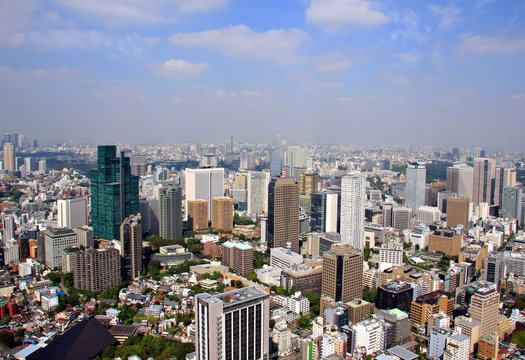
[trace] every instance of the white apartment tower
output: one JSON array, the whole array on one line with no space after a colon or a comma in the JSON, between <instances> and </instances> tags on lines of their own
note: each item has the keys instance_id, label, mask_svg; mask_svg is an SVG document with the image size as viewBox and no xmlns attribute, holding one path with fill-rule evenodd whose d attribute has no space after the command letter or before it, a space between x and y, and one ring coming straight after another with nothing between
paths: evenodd
<instances>
[{"instance_id":1,"label":"white apartment tower","mask_svg":"<svg viewBox=\"0 0 525 360\"><path fill-rule=\"evenodd\" d=\"M349 244L361 251L364 249L364 232L365 214L366 192L365 178L363 174L358 172L354 172L343 176L341 182L341 214L340 218L341 226L341 241Z\"/></svg>"},{"instance_id":2,"label":"white apartment tower","mask_svg":"<svg viewBox=\"0 0 525 360\"><path fill-rule=\"evenodd\" d=\"M421 206L425 205L425 196L426 174L426 170L425 163L419 162L412 163L408 163L406 170L405 195L405 204L413 209L414 212Z\"/></svg>"},{"instance_id":3,"label":"white apartment tower","mask_svg":"<svg viewBox=\"0 0 525 360\"><path fill-rule=\"evenodd\" d=\"M270 173L266 171L261 172L249 171L247 177L247 213L257 215L267 214L268 208L268 186L270 179Z\"/></svg>"}]
</instances>

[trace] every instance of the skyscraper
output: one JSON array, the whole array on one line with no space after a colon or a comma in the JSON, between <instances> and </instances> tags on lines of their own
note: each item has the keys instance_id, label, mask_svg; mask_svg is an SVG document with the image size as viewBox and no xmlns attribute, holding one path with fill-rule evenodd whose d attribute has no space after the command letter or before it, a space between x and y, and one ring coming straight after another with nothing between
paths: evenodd
<instances>
[{"instance_id":1,"label":"skyscraper","mask_svg":"<svg viewBox=\"0 0 525 360\"><path fill-rule=\"evenodd\" d=\"M269 294L251 287L244 288L220 294L211 295L206 293L196 295L195 317L196 321L196 354L198 360L235 360L242 359L250 360L267 359L269 354Z\"/></svg>"},{"instance_id":2,"label":"skyscraper","mask_svg":"<svg viewBox=\"0 0 525 360\"><path fill-rule=\"evenodd\" d=\"M224 168L208 168L206 169L184 169L184 176L185 192L186 210L188 207L187 202L191 200L204 200L208 202L208 218L211 218L211 198L220 197L224 196Z\"/></svg>"},{"instance_id":3,"label":"skyscraper","mask_svg":"<svg viewBox=\"0 0 525 360\"><path fill-rule=\"evenodd\" d=\"M97 170L91 170L91 212L93 229L95 237L111 240L120 238L120 226L126 217L139 212L138 185L138 177L131 175L130 159L121 152L119 157L116 156L116 146L112 145L98 145Z\"/></svg>"},{"instance_id":4,"label":"skyscraper","mask_svg":"<svg viewBox=\"0 0 525 360\"><path fill-rule=\"evenodd\" d=\"M341 241L347 243L360 250L363 251L364 247L364 233L365 213L366 191L365 178L363 174L358 172L354 172L342 177L341 182Z\"/></svg>"},{"instance_id":5,"label":"skyscraper","mask_svg":"<svg viewBox=\"0 0 525 360\"><path fill-rule=\"evenodd\" d=\"M120 284L120 276L121 268L120 257L117 249L110 249L89 249L85 251L75 253L73 256L74 268L74 287L83 290L95 292L100 292L106 289L106 287L114 287Z\"/></svg>"},{"instance_id":6,"label":"skyscraper","mask_svg":"<svg viewBox=\"0 0 525 360\"><path fill-rule=\"evenodd\" d=\"M183 236L182 225L182 189L179 185L173 184L169 184L169 185L160 189L159 204L160 209L159 234L162 238L169 239L175 239Z\"/></svg>"},{"instance_id":7,"label":"skyscraper","mask_svg":"<svg viewBox=\"0 0 525 360\"><path fill-rule=\"evenodd\" d=\"M495 183L495 162L493 159L483 158L475 158L474 161L473 190L473 195L472 200L475 207L481 203L487 203L490 205L494 203L493 194Z\"/></svg>"},{"instance_id":8,"label":"skyscraper","mask_svg":"<svg viewBox=\"0 0 525 360\"><path fill-rule=\"evenodd\" d=\"M3 148L4 156L4 169L8 171L9 172L13 172L17 170L15 164L15 148L13 143L5 143Z\"/></svg>"},{"instance_id":9,"label":"skyscraper","mask_svg":"<svg viewBox=\"0 0 525 360\"><path fill-rule=\"evenodd\" d=\"M471 299L470 308L470 313L472 319L481 323L480 337L487 337L492 333L497 331L499 312L500 295L495 284L487 283L485 285L477 289Z\"/></svg>"},{"instance_id":10,"label":"skyscraper","mask_svg":"<svg viewBox=\"0 0 525 360\"><path fill-rule=\"evenodd\" d=\"M88 225L88 203L87 198L83 197L76 197L78 198L62 199L57 200L57 213L58 227L65 227L73 229L82 227Z\"/></svg>"},{"instance_id":11,"label":"skyscraper","mask_svg":"<svg viewBox=\"0 0 525 360\"><path fill-rule=\"evenodd\" d=\"M268 248L281 247L286 248L288 242L292 243L292 251L298 253L299 251L299 192L298 186L292 178L273 178L269 184L268 197L268 215L267 234Z\"/></svg>"},{"instance_id":12,"label":"skyscraper","mask_svg":"<svg viewBox=\"0 0 525 360\"><path fill-rule=\"evenodd\" d=\"M268 186L270 179L270 174L268 171L258 172L250 171L247 175L247 210L248 214L260 215L268 213Z\"/></svg>"},{"instance_id":13,"label":"skyscraper","mask_svg":"<svg viewBox=\"0 0 525 360\"><path fill-rule=\"evenodd\" d=\"M134 154L130 156L131 175L140 177L146 175L146 155Z\"/></svg>"},{"instance_id":14,"label":"skyscraper","mask_svg":"<svg viewBox=\"0 0 525 360\"><path fill-rule=\"evenodd\" d=\"M299 175L299 192L302 194L312 194L318 191L319 174L310 172L306 172Z\"/></svg>"},{"instance_id":15,"label":"skyscraper","mask_svg":"<svg viewBox=\"0 0 525 360\"><path fill-rule=\"evenodd\" d=\"M517 172L517 168L503 168L499 167L501 168L496 168L495 182L494 197L494 204L498 206L501 210L503 203L503 197L504 187L508 186L512 186L516 185Z\"/></svg>"},{"instance_id":16,"label":"skyscraper","mask_svg":"<svg viewBox=\"0 0 525 360\"><path fill-rule=\"evenodd\" d=\"M518 225L521 225L522 211L522 186L505 186L503 192L502 211L499 212L506 218L512 218L518 220Z\"/></svg>"},{"instance_id":17,"label":"skyscraper","mask_svg":"<svg viewBox=\"0 0 525 360\"><path fill-rule=\"evenodd\" d=\"M281 151L277 149L273 149L270 153L270 175L271 177L280 176L282 171L283 166L282 165L282 160Z\"/></svg>"},{"instance_id":18,"label":"skyscraper","mask_svg":"<svg viewBox=\"0 0 525 360\"><path fill-rule=\"evenodd\" d=\"M208 202L205 200L191 200L187 202L187 206L188 228L192 231L202 230L208 228Z\"/></svg>"},{"instance_id":19,"label":"skyscraper","mask_svg":"<svg viewBox=\"0 0 525 360\"><path fill-rule=\"evenodd\" d=\"M233 199L225 197L220 197L218 198L212 198L212 213L211 224L213 229L216 230L220 229L226 231L233 231Z\"/></svg>"},{"instance_id":20,"label":"skyscraper","mask_svg":"<svg viewBox=\"0 0 525 360\"><path fill-rule=\"evenodd\" d=\"M311 214L310 225L310 231L313 232L323 233L328 232L337 232L338 204L338 194L334 192L328 192L319 192L312 194Z\"/></svg>"},{"instance_id":21,"label":"skyscraper","mask_svg":"<svg viewBox=\"0 0 525 360\"><path fill-rule=\"evenodd\" d=\"M345 243L337 243L332 245L331 249L323 254L322 291L322 295L330 297L335 301L340 301L347 302L352 300L361 298L363 287L362 281L363 267L363 253L355 247Z\"/></svg>"},{"instance_id":22,"label":"skyscraper","mask_svg":"<svg viewBox=\"0 0 525 360\"><path fill-rule=\"evenodd\" d=\"M120 228L121 255L123 259L122 264L122 275L123 279L132 281L136 278L140 276L142 269L142 251L143 247L142 230L142 221L141 216L139 213L137 216L131 215L125 219Z\"/></svg>"},{"instance_id":23,"label":"skyscraper","mask_svg":"<svg viewBox=\"0 0 525 360\"><path fill-rule=\"evenodd\" d=\"M426 170L425 163L415 162L413 163L408 163L406 170L405 195L405 204L411 207L415 212L421 206L425 205L425 196L426 174Z\"/></svg>"},{"instance_id":24,"label":"skyscraper","mask_svg":"<svg viewBox=\"0 0 525 360\"><path fill-rule=\"evenodd\" d=\"M467 197L472 200L473 186L473 179L474 169L470 167L465 164L455 164L452 166L447 168L447 191L449 191L457 194L457 197Z\"/></svg>"},{"instance_id":25,"label":"skyscraper","mask_svg":"<svg viewBox=\"0 0 525 360\"><path fill-rule=\"evenodd\" d=\"M447 200L446 219L448 227L456 227L459 225L463 225L464 228L468 228L469 222L469 210L470 202L468 198L448 198Z\"/></svg>"}]
</instances>

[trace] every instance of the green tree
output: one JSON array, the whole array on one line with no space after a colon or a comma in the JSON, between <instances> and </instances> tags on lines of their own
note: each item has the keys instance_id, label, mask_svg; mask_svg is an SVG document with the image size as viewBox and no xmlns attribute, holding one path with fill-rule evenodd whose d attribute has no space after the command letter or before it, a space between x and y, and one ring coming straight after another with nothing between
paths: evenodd
<instances>
[{"instance_id":1,"label":"green tree","mask_svg":"<svg viewBox=\"0 0 525 360\"><path fill-rule=\"evenodd\" d=\"M12 320L11 319L10 315L6 315L2 320L2 323L5 325L10 324L8 323Z\"/></svg>"},{"instance_id":2,"label":"green tree","mask_svg":"<svg viewBox=\"0 0 525 360\"><path fill-rule=\"evenodd\" d=\"M16 330L16 334L18 338L24 338L25 336L25 332L23 328L19 328Z\"/></svg>"},{"instance_id":3,"label":"green tree","mask_svg":"<svg viewBox=\"0 0 525 360\"><path fill-rule=\"evenodd\" d=\"M255 281L254 282L258 281L257 274L254 272L250 272L252 273L248 274L247 279L251 281Z\"/></svg>"},{"instance_id":4,"label":"green tree","mask_svg":"<svg viewBox=\"0 0 525 360\"><path fill-rule=\"evenodd\" d=\"M376 301L377 293L377 289L371 289L368 287L364 287L363 290L363 297L362 295L363 300L373 303L377 302Z\"/></svg>"},{"instance_id":5,"label":"green tree","mask_svg":"<svg viewBox=\"0 0 525 360\"><path fill-rule=\"evenodd\" d=\"M298 326L303 329L309 328L310 326L310 320L309 318L305 316L301 316L298 321Z\"/></svg>"}]
</instances>

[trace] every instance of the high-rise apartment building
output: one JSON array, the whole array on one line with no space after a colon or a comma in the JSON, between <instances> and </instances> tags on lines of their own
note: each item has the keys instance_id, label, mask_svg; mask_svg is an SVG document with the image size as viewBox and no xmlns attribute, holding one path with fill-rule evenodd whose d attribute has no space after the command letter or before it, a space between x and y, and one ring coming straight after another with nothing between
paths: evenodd
<instances>
[{"instance_id":1,"label":"high-rise apartment building","mask_svg":"<svg viewBox=\"0 0 525 360\"><path fill-rule=\"evenodd\" d=\"M415 163L408 163L406 169L405 192L405 205L406 205L412 208L414 212L421 206L425 205L425 197L426 175L426 168L425 163Z\"/></svg>"},{"instance_id":2,"label":"high-rise apartment building","mask_svg":"<svg viewBox=\"0 0 525 360\"><path fill-rule=\"evenodd\" d=\"M188 221L188 228L192 231L196 231L206 229L208 228L208 201L204 200L187 200L187 206L186 210Z\"/></svg>"},{"instance_id":3,"label":"high-rise apartment building","mask_svg":"<svg viewBox=\"0 0 525 360\"><path fill-rule=\"evenodd\" d=\"M125 156L124 152L120 152L120 157L116 157L116 146L112 145L99 145L97 157L97 169L91 171L91 212L92 224L95 237L111 240L120 238L120 226L126 217L139 212L138 185L138 177L131 175L130 158Z\"/></svg>"},{"instance_id":4,"label":"high-rise apartment building","mask_svg":"<svg viewBox=\"0 0 525 360\"><path fill-rule=\"evenodd\" d=\"M136 278L140 276L142 269L142 255L143 251L142 226L141 214L137 215L131 215L125 219L120 228L120 239L121 255L123 259L122 264L122 275L123 279L132 281Z\"/></svg>"},{"instance_id":5,"label":"high-rise apartment building","mask_svg":"<svg viewBox=\"0 0 525 360\"><path fill-rule=\"evenodd\" d=\"M487 203L490 205L494 203L494 197L495 175L496 171L495 167L496 163L493 159L483 158L475 158L474 161L473 190L473 195L472 200L475 206L481 203Z\"/></svg>"},{"instance_id":6,"label":"high-rise apartment building","mask_svg":"<svg viewBox=\"0 0 525 360\"><path fill-rule=\"evenodd\" d=\"M365 215L366 193L365 177L362 173L354 172L342 177L341 182L341 216L340 220L341 232L341 241L349 244L361 251L364 249L364 231Z\"/></svg>"},{"instance_id":7,"label":"high-rise apartment building","mask_svg":"<svg viewBox=\"0 0 525 360\"><path fill-rule=\"evenodd\" d=\"M515 186L517 183L517 168L505 168L497 167L496 170L495 177L494 200L494 204L501 208L503 204L504 187L509 186Z\"/></svg>"},{"instance_id":8,"label":"high-rise apartment building","mask_svg":"<svg viewBox=\"0 0 525 360\"><path fill-rule=\"evenodd\" d=\"M506 218L518 219L518 224L521 225L522 219L522 192L523 190L521 186L505 186L503 192L503 197L502 206L500 209L500 215L502 214Z\"/></svg>"},{"instance_id":9,"label":"high-rise apartment building","mask_svg":"<svg viewBox=\"0 0 525 360\"><path fill-rule=\"evenodd\" d=\"M76 228L72 230L77 234L78 245L83 247L86 248L94 248L94 243L93 230L91 227L85 226L84 227Z\"/></svg>"},{"instance_id":10,"label":"high-rise apartment building","mask_svg":"<svg viewBox=\"0 0 525 360\"><path fill-rule=\"evenodd\" d=\"M469 223L470 202L469 198L448 198L447 200L446 219L448 228L449 227L455 228L459 225L463 225L464 229L468 229Z\"/></svg>"},{"instance_id":11,"label":"high-rise apartment building","mask_svg":"<svg viewBox=\"0 0 525 360\"><path fill-rule=\"evenodd\" d=\"M69 248L78 246L78 241L76 233L72 230L67 228L52 229L45 230L45 260L46 266L52 269L59 268L61 267L62 250Z\"/></svg>"},{"instance_id":12,"label":"high-rise apartment building","mask_svg":"<svg viewBox=\"0 0 525 360\"><path fill-rule=\"evenodd\" d=\"M310 231L316 233L337 232L338 208L338 194L335 192L323 191L312 194L311 203L310 226Z\"/></svg>"},{"instance_id":13,"label":"high-rise apartment building","mask_svg":"<svg viewBox=\"0 0 525 360\"><path fill-rule=\"evenodd\" d=\"M470 356L470 337L464 334L456 334L454 335L450 335L447 339L447 344L445 350L443 354L443 360L469 360Z\"/></svg>"},{"instance_id":14,"label":"high-rise apartment building","mask_svg":"<svg viewBox=\"0 0 525 360\"><path fill-rule=\"evenodd\" d=\"M159 194L159 208L160 212L159 225L159 236L166 239L175 239L183 236L182 221L182 189L179 185L173 184L169 184L169 185L160 189Z\"/></svg>"},{"instance_id":15,"label":"high-rise apartment building","mask_svg":"<svg viewBox=\"0 0 525 360\"><path fill-rule=\"evenodd\" d=\"M87 198L83 197L76 197L78 198L62 199L57 200L57 215L58 227L66 227L72 229L82 227L88 225L88 202Z\"/></svg>"},{"instance_id":16,"label":"high-rise apartment building","mask_svg":"<svg viewBox=\"0 0 525 360\"><path fill-rule=\"evenodd\" d=\"M9 172L13 172L17 170L16 168L15 159L15 148L13 143L8 142L4 144L3 149L4 161L3 165L5 170Z\"/></svg>"},{"instance_id":17,"label":"high-rise apartment building","mask_svg":"<svg viewBox=\"0 0 525 360\"><path fill-rule=\"evenodd\" d=\"M114 287L120 284L121 265L121 261L119 253L117 249L107 248L109 249L89 249L85 251L75 253L73 256L74 270L74 287L83 290L94 292L100 292L104 290L108 287Z\"/></svg>"},{"instance_id":18,"label":"high-rise apartment building","mask_svg":"<svg viewBox=\"0 0 525 360\"><path fill-rule=\"evenodd\" d=\"M233 199L225 197L221 197L217 198L212 198L212 213L211 224L213 229L217 230L232 231L233 229Z\"/></svg>"},{"instance_id":19,"label":"high-rise apartment building","mask_svg":"<svg viewBox=\"0 0 525 360\"><path fill-rule=\"evenodd\" d=\"M446 189L451 192L456 193L458 197L467 197L472 200L473 186L473 181L474 169L465 164L461 164L459 163L447 168L447 185Z\"/></svg>"},{"instance_id":20,"label":"high-rise apartment building","mask_svg":"<svg viewBox=\"0 0 525 360\"><path fill-rule=\"evenodd\" d=\"M500 295L495 284L486 283L485 286L479 287L475 292L471 299L470 308L470 314L472 319L481 323L480 337L487 337L491 334L497 331L499 312Z\"/></svg>"},{"instance_id":21,"label":"high-rise apartment building","mask_svg":"<svg viewBox=\"0 0 525 360\"><path fill-rule=\"evenodd\" d=\"M186 209L188 209L187 201L200 200L204 200L208 202L208 219L211 219L211 199L224 196L224 168L208 168L206 169L184 169L184 181L185 193Z\"/></svg>"},{"instance_id":22,"label":"high-rise apartment building","mask_svg":"<svg viewBox=\"0 0 525 360\"><path fill-rule=\"evenodd\" d=\"M267 233L268 248L281 247L286 247L287 243L291 243L293 252L299 253L299 192L298 186L292 178L273 178L269 184L268 197L268 210Z\"/></svg>"},{"instance_id":23,"label":"high-rise apartment building","mask_svg":"<svg viewBox=\"0 0 525 360\"><path fill-rule=\"evenodd\" d=\"M363 253L358 249L346 243L338 243L331 246L331 249L323 254L322 291L322 295L327 296L336 301L340 301L347 302L356 299L360 299L362 296Z\"/></svg>"},{"instance_id":24,"label":"high-rise apartment building","mask_svg":"<svg viewBox=\"0 0 525 360\"><path fill-rule=\"evenodd\" d=\"M39 173L43 174L47 173L47 163L45 159L38 161L39 171Z\"/></svg>"},{"instance_id":25,"label":"high-rise apartment building","mask_svg":"<svg viewBox=\"0 0 525 360\"><path fill-rule=\"evenodd\" d=\"M268 210L268 185L270 181L270 173L267 171L260 172L250 171L247 175L247 210L248 214L252 214L257 215L267 214Z\"/></svg>"},{"instance_id":26,"label":"high-rise apartment building","mask_svg":"<svg viewBox=\"0 0 525 360\"><path fill-rule=\"evenodd\" d=\"M212 295L205 293L196 295L195 317L196 321L196 352L197 360L250 360L267 359L269 355L269 294L251 287L244 288L220 294Z\"/></svg>"},{"instance_id":27,"label":"high-rise apartment building","mask_svg":"<svg viewBox=\"0 0 525 360\"><path fill-rule=\"evenodd\" d=\"M15 234L16 228L15 219L13 214L6 214L2 216L3 232L3 236L4 242L6 241L15 240Z\"/></svg>"},{"instance_id":28,"label":"high-rise apartment building","mask_svg":"<svg viewBox=\"0 0 525 360\"><path fill-rule=\"evenodd\" d=\"M242 276L247 275L253 271L254 259L254 251L253 247L249 245L244 243L227 241L228 242L223 243L221 248L222 250L222 256L221 263L225 266L227 266L232 269L238 274Z\"/></svg>"}]
</instances>

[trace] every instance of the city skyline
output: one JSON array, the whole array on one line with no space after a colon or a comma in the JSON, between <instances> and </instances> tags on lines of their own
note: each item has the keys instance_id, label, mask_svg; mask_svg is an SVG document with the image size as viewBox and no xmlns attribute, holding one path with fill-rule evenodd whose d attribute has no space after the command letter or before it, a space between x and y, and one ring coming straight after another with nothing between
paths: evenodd
<instances>
[{"instance_id":1,"label":"city skyline","mask_svg":"<svg viewBox=\"0 0 525 360\"><path fill-rule=\"evenodd\" d=\"M246 141L271 141L277 131L291 142L350 143L432 144L497 147L521 148L520 134L525 126L520 116L525 106L525 91L520 67L525 51L525 37L520 5L508 2L479 0L468 4L451 2L425 2L409 4L392 1L336 0L248 3L233 0L155 1L144 4L132 1L103 2L59 1L31 1L0 3L0 55L0 104L3 127L12 132L26 132L28 128L45 141L75 140L93 142L169 142L226 139L231 135ZM506 132L488 131L495 125L514 130Z\"/></svg>"}]
</instances>

